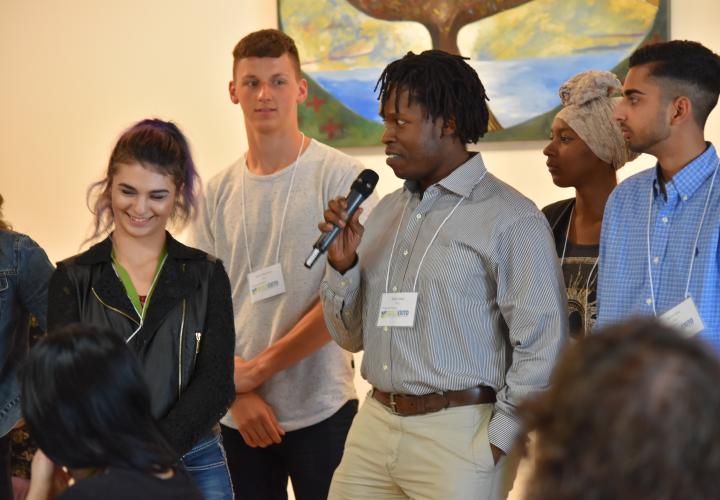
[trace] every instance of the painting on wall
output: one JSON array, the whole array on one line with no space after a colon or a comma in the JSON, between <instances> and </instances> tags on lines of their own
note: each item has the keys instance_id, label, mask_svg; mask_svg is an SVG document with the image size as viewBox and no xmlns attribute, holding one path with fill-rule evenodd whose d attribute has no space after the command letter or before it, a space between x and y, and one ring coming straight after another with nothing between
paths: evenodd
<instances>
[{"instance_id":1,"label":"painting on wall","mask_svg":"<svg viewBox=\"0 0 720 500\"><path fill-rule=\"evenodd\" d=\"M627 56L640 45L669 39L669 0L278 0L279 27L295 39L300 53L303 72L309 83L309 97L300 109L301 126L305 133L336 147L379 146L382 129L375 85L385 65L410 51L417 52L433 48L463 55L479 74L490 98L491 122L485 141L536 140L547 138L551 121L560 104L557 90L562 83L577 72L594 69L614 71L622 80L627 70Z\"/></svg>"}]
</instances>

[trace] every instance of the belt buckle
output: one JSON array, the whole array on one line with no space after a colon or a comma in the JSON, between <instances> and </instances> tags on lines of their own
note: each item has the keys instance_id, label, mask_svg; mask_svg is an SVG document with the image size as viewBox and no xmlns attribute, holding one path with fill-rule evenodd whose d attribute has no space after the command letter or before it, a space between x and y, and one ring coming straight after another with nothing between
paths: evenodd
<instances>
[{"instance_id":1,"label":"belt buckle","mask_svg":"<svg viewBox=\"0 0 720 500\"><path fill-rule=\"evenodd\" d=\"M389 396L389 401L391 412L396 415L398 415L397 408L397 404L395 400L395 393L390 393Z\"/></svg>"}]
</instances>

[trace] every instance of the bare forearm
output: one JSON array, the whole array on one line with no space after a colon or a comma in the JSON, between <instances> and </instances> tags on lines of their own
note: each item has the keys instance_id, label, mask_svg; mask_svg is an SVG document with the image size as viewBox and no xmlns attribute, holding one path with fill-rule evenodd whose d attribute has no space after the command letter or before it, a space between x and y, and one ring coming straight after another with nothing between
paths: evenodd
<instances>
[{"instance_id":1,"label":"bare forearm","mask_svg":"<svg viewBox=\"0 0 720 500\"><path fill-rule=\"evenodd\" d=\"M318 300L313 306L286 335L249 361L236 360L236 392L245 392L246 384L257 386L277 373L293 365L317 351L331 340L324 321L321 304Z\"/></svg>"}]
</instances>

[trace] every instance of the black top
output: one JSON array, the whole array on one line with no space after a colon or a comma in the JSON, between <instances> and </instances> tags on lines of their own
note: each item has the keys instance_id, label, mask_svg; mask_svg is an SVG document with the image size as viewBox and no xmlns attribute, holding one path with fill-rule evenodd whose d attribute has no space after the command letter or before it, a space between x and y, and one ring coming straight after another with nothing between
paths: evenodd
<instances>
[{"instance_id":1,"label":"black top","mask_svg":"<svg viewBox=\"0 0 720 500\"><path fill-rule=\"evenodd\" d=\"M138 357L150 389L153 414L165 436L179 455L185 454L216 425L234 399L233 362L235 339L230 283L221 262L205 253L179 243L168 233L166 237L167 259L159 275L147 313L141 327L128 345ZM133 334L137 327L137 315L122 283L112 268L112 241L108 238L83 253L59 263L49 284L48 325L50 330L67 324L83 322L112 330L121 335Z\"/></svg>"},{"instance_id":2,"label":"black top","mask_svg":"<svg viewBox=\"0 0 720 500\"><path fill-rule=\"evenodd\" d=\"M597 264L599 252L599 245L578 245L566 240L567 231L571 213L576 200L572 198L554 203L545 207L542 211L548 220L552 230L558 257L565 257L562 263L562 270L568 298L569 331L571 338L580 338L588 334L596 322L597 314Z\"/></svg>"},{"instance_id":3,"label":"black top","mask_svg":"<svg viewBox=\"0 0 720 500\"><path fill-rule=\"evenodd\" d=\"M188 473L182 469L176 469L174 476L168 479L161 479L151 474L128 469L108 469L105 473L78 481L75 485L69 488L55 498L59 500L84 500L88 499L119 500L203 500L202 495Z\"/></svg>"}]
</instances>

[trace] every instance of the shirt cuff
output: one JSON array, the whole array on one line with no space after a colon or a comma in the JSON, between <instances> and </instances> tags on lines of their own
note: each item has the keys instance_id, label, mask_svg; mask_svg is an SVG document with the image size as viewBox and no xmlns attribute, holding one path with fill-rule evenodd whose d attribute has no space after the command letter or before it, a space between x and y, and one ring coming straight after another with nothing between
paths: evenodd
<instances>
[{"instance_id":1,"label":"shirt cuff","mask_svg":"<svg viewBox=\"0 0 720 500\"><path fill-rule=\"evenodd\" d=\"M356 261L355 265L343 274L340 273L329 264L327 264L324 281L326 282L328 289L335 295L346 296L351 292L359 287L360 279L360 271L358 261Z\"/></svg>"},{"instance_id":2,"label":"shirt cuff","mask_svg":"<svg viewBox=\"0 0 720 500\"><path fill-rule=\"evenodd\" d=\"M516 441L522 430L521 424L517 418L496 409L496 413L493 416L488 427L488 436L489 442L503 451L506 455L511 451L514 446Z\"/></svg>"}]
</instances>

